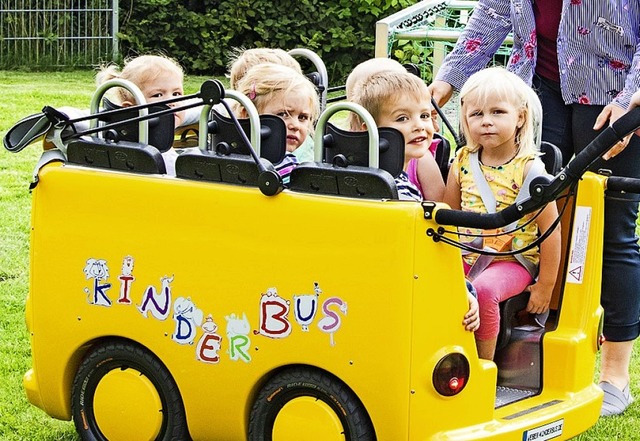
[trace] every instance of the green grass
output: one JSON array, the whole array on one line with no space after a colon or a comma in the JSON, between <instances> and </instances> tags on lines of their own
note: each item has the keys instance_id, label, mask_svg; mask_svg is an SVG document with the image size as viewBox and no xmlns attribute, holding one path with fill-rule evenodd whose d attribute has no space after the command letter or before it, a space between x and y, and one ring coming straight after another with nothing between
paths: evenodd
<instances>
[{"instance_id":1,"label":"green grass","mask_svg":"<svg viewBox=\"0 0 640 441\"><path fill-rule=\"evenodd\" d=\"M78 440L72 423L58 421L49 417L42 411L28 403L22 385L22 376L30 367L30 348L24 320L24 305L28 290L29 219L31 198L28 189L33 168L40 154L40 146L36 143L16 155L0 148L0 403L0 440ZM0 72L0 137L4 135L11 126L24 116L39 112L44 105L87 108L93 91L93 71L54 73ZM591 429L574 439L582 441L607 440L640 440L640 434L637 429L640 423L640 404L633 404L624 416L602 419ZM640 344L637 343L632 362L632 382L634 395L640 398ZM204 78L186 78L185 93L196 92Z\"/></svg>"}]
</instances>

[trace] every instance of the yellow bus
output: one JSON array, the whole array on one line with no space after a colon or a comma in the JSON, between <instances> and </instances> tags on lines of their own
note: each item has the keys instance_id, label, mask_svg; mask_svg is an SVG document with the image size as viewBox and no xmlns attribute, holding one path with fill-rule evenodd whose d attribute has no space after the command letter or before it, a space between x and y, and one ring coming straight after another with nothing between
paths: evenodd
<instances>
[{"instance_id":1,"label":"yellow bus","mask_svg":"<svg viewBox=\"0 0 640 441\"><path fill-rule=\"evenodd\" d=\"M319 183L365 183L381 169L314 163L299 165L289 188L267 196L264 187L268 172L258 168L258 179L234 183L207 171L238 172L249 159L202 150L178 156L177 177L135 166L142 156L157 165L157 152L145 145L85 137L76 139L52 161L43 160L34 183L31 224L30 289L26 305L26 321L30 336L33 365L23 378L28 400L54 418L73 421L82 439L93 440L451 440L527 440L568 439L590 428L598 419L603 393L593 380L602 322L600 295L605 177L584 171L605 147L588 148L552 181L538 182L524 212L555 198L568 207L563 213L563 260L549 318L544 328L506 318L495 362L478 358L473 335L460 324L468 305L460 251L444 240L443 226L487 221L437 203L401 201L365 192L363 197L338 191L323 192ZM490 222L507 225L509 216L522 216L522 205L491 216ZM635 112L617 122L626 133L634 129ZM322 136L316 137L316 156L321 155ZM208 139L206 120L199 137Z\"/></svg>"}]
</instances>

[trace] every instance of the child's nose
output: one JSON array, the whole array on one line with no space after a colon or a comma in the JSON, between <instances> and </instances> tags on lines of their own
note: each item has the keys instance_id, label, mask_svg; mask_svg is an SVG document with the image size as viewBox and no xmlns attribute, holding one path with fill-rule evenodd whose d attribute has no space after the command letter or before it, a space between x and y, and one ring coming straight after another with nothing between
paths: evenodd
<instances>
[{"instance_id":1,"label":"child's nose","mask_svg":"<svg viewBox=\"0 0 640 441\"><path fill-rule=\"evenodd\" d=\"M296 118L291 117L287 119L287 128L291 130L295 130L299 129L299 123L297 119L298 118Z\"/></svg>"}]
</instances>

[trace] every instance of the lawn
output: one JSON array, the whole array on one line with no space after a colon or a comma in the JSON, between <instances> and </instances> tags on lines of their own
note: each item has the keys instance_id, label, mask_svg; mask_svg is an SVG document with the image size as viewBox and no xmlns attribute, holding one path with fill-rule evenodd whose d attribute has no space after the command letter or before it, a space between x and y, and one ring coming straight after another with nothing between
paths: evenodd
<instances>
[{"instance_id":1,"label":"lawn","mask_svg":"<svg viewBox=\"0 0 640 441\"><path fill-rule=\"evenodd\" d=\"M41 152L40 146L34 144L16 155L0 148L0 303L2 307L0 311L0 440L78 440L72 423L57 421L47 416L44 412L28 403L22 387L22 376L30 367L30 352L28 336L24 321L24 305L28 290L28 269L30 197L28 188L34 166ZM11 126L24 116L39 112L44 105L56 107L65 106L87 108L93 91L93 71L54 73L0 72L0 137L4 135ZM602 419L590 430L574 439L583 441L600 440L640 440L639 426L640 405L634 403L624 416ZM640 398L640 343L637 343L632 364L632 393ZM204 78L187 78L185 86L186 94L195 92Z\"/></svg>"}]
</instances>

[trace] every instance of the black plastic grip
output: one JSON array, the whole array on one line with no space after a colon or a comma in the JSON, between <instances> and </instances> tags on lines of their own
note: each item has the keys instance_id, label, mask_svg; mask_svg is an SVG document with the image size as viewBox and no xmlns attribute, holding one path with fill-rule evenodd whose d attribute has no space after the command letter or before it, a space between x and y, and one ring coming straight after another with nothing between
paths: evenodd
<instances>
[{"instance_id":1,"label":"black plastic grip","mask_svg":"<svg viewBox=\"0 0 640 441\"><path fill-rule=\"evenodd\" d=\"M435 213L435 221L441 225L449 225L463 227L483 229L493 229L502 227L511 223L521 218L524 213L519 210L517 205L513 204L499 212L490 214L448 209L438 209Z\"/></svg>"},{"instance_id":2,"label":"black plastic grip","mask_svg":"<svg viewBox=\"0 0 640 441\"><path fill-rule=\"evenodd\" d=\"M607 190L623 192L630 193L640 194L640 179L637 178L621 177L612 176L607 179L606 184L606 188Z\"/></svg>"},{"instance_id":3,"label":"black plastic grip","mask_svg":"<svg viewBox=\"0 0 640 441\"><path fill-rule=\"evenodd\" d=\"M628 134L640 127L640 106L628 112L615 122L612 126L605 129L583 150L547 185L543 185L544 192L535 199L530 198L519 204L514 204L497 213L489 214L447 209L439 209L435 211L434 218L438 224L481 229L491 229L503 227L519 219L524 215L541 208L552 200L565 189L576 182L589 169L590 165ZM631 193L640 193L640 179L612 177L608 179L607 188L613 191L623 191Z\"/></svg>"}]
</instances>

